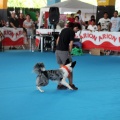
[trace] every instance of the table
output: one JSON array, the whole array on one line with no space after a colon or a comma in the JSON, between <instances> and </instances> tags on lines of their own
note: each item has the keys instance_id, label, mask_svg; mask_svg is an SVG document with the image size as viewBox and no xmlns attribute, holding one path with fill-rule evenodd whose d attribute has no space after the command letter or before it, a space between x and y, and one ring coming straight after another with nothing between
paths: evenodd
<instances>
[{"instance_id":1,"label":"table","mask_svg":"<svg viewBox=\"0 0 120 120\"><path fill-rule=\"evenodd\" d=\"M48 37L46 36L51 37L52 40L52 42L54 38L53 37L52 32L59 32L60 34L61 30L55 29L56 30L50 29L36 29L36 34L40 35L38 36L36 36L36 42L38 47L40 43L40 48L42 53L43 51L43 37ZM53 46L54 48L54 43L52 43L52 50L54 49Z\"/></svg>"}]
</instances>

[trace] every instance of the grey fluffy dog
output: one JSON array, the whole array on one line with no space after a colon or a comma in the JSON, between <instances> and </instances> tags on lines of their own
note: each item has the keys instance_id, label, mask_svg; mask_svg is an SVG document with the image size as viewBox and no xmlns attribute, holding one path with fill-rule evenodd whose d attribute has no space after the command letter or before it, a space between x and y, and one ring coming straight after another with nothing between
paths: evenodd
<instances>
[{"instance_id":1,"label":"grey fluffy dog","mask_svg":"<svg viewBox=\"0 0 120 120\"><path fill-rule=\"evenodd\" d=\"M62 67L56 70L45 70L45 67L43 63L36 63L34 67L34 71L37 75L36 82L37 89L41 92L43 92L45 91L40 88L43 86L44 86L48 85L49 81L50 80L59 82L57 83L59 84L60 83L66 86L68 89L73 90L70 85L66 82L66 78L71 74L69 73L73 71L72 70L74 67L76 63L76 61L72 62L67 62L70 60L66 60L66 64Z\"/></svg>"}]
</instances>

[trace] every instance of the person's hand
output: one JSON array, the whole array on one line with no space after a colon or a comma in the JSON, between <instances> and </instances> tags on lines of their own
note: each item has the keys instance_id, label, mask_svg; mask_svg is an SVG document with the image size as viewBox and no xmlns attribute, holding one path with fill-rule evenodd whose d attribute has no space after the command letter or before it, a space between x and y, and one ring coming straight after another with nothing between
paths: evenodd
<instances>
[{"instance_id":1,"label":"person's hand","mask_svg":"<svg viewBox=\"0 0 120 120\"><path fill-rule=\"evenodd\" d=\"M15 26L14 29L17 29Z\"/></svg>"}]
</instances>

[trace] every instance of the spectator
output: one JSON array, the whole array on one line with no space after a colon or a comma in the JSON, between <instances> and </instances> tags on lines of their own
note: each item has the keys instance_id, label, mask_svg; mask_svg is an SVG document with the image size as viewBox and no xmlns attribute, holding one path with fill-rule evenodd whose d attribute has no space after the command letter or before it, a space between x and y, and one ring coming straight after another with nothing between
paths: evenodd
<instances>
[{"instance_id":1,"label":"spectator","mask_svg":"<svg viewBox=\"0 0 120 120\"><path fill-rule=\"evenodd\" d=\"M88 26L88 21L85 21L84 30L87 30Z\"/></svg>"},{"instance_id":2,"label":"spectator","mask_svg":"<svg viewBox=\"0 0 120 120\"><path fill-rule=\"evenodd\" d=\"M0 27L2 27L6 26L6 22L4 20L0 20Z\"/></svg>"},{"instance_id":3,"label":"spectator","mask_svg":"<svg viewBox=\"0 0 120 120\"><path fill-rule=\"evenodd\" d=\"M40 20L40 14L37 10L36 15L37 21L35 21L35 28L38 29L39 28Z\"/></svg>"},{"instance_id":4,"label":"spectator","mask_svg":"<svg viewBox=\"0 0 120 120\"><path fill-rule=\"evenodd\" d=\"M83 19L82 21L81 10L78 10L77 12L77 16L79 16L79 22L82 26L84 24Z\"/></svg>"},{"instance_id":5,"label":"spectator","mask_svg":"<svg viewBox=\"0 0 120 120\"><path fill-rule=\"evenodd\" d=\"M68 21L73 23L75 20L73 12L70 17L69 16Z\"/></svg>"},{"instance_id":6,"label":"spectator","mask_svg":"<svg viewBox=\"0 0 120 120\"><path fill-rule=\"evenodd\" d=\"M80 25L79 16L75 16L75 20L74 21L75 23L79 23Z\"/></svg>"},{"instance_id":7,"label":"spectator","mask_svg":"<svg viewBox=\"0 0 120 120\"><path fill-rule=\"evenodd\" d=\"M64 27L65 22L61 20L62 21L58 21L60 22L56 25L56 29L63 29Z\"/></svg>"},{"instance_id":8,"label":"spectator","mask_svg":"<svg viewBox=\"0 0 120 120\"><path fill-rule=\"evenodd\" d=\"M97 31L100 32L101 30L101 24L99 24L101 23L97 24Z\"/></svg>"},{"instance_id":9,"label":"spectator","mask_svg":"<svg viewBox=\"0 0 120 120\"><path fill-rule=\"evenodd\" d=\"M28 13L26 16L26 20L24 20L23 25L23 27L27 30L27 34L28 36L33 35L34 24L32 20L30 19L30 15Z\"/></svg>"},{"instance_id":10,"label":"spectator","mask_svg":"<svg viewBox=\"0 0 120 120\"><path fill-rule=\"evenodd\" d=\"M19 22L17 18L15 16L17 15L13 12L11 15L11 17L9 23L10 25L9 26L16 29L19 27Z\"/></svg>"},{"instance_id":11,"label":"spectator","mask_svg":"<svg viewBox=\"0 0 120 120\"><path fill-rule=\"evenodd\" d=\"M56 53L55 51L57 61L61 68L65 63L68 58L71 62L72 59L70 53L72 49L73 45L73 41L75 36L75 32L79 31L81 29L80 24L76 23L69 23L67 28L64 28L61 32L56 42L57 47L56 48ZM76 87L75 86L73 83L73 76L71 72L69 79L68 77L69 81L69 83L71 87L75 90L79 89ZM60 84L57 88L60 89L65 89L66 87Z\"/></svg>"},{"instance_id":12,"label":"spectator","mask_svg":"<svg viewBox=\"0 0 120 120\"><path fill-rule=\"evenodd\" d=\"M95 19L92 19L91 22L91 24L87 26L89 27L87 29L92 32L93 32L97 31L97 27L95 23Z\"/></svg>"},{"instance_id":13,"label":"spectator","mask_svg":"<svg viewBox=\"0 0 120 120\"><path fill-rule=\"evenodd\" d=\"M110 19L108 17L108 13L106 12L104 12L104 17L99 19L98 24L100 23L101 25L101 30L104 31L110 31Z\"/></svg>"},{"instance_id":14,"label":"spectator","mask_svg":"<svg viewBox=\"0 0 120 120\"><path fill-rule=\"evenodd\" d=\"M30 41L29 36L30 38L30 35L33 40L34 28L35 27L33 22L30 18L30 15L28 14L26 15L26 19L23 23L23 26L26 30L27 31L28 43L30 46L30 42L29 39Z\"/></svg>"},{"instance_id":15,"label":"spectator","mask_svg":"<svg viewBox=\"0 0 120 120\"><path fill-rule=\"evenodd\" d=\"M17 29L19 26L19 22L17 18L15 17L16 15L13 11L11 14L11 19L10 17L9 24L11 25L8 25L12 28ZM9 49L17 49L13 46L12 48L11 45Z\"/></svg>"},{"instance_id":16,"label":"spectator","mask_svg":"<svg viewBox=\"0 0 120 120\"><path fill-rule=\"evenodd\" d=\"M111 19L111 32L118 32L120 27L120 18L118 16L118 11L115 11L113 17Z\"/></svg>"},{"instance_id":17,"label":"spectator","mask_svg":"<svg viewBox=\"0 0 120 120\"><path fill-rule=\"evenodd\" d=\"M106 12L104 12L103 18L100 18L98 22L98 24L102 25L101 26L101 31L110 31L110 19L108 17L108 13ZM105 54L108 55L112 52L109 50L105 50Z\"/></svg>"},{"instance_id":18,"label":"spectator","mask_svg":"<svg viewBox=\"0 0 120 120\"><path fill-rule=\"evenodd\" d=\"M90 25L92 20L96 18L95 17L93 14L88 22L88 25Z\"/></svg>"},{"instance_id":19,"label":"spectator","mask_svg":"<svg viewBox=\"0 0 120 120\"><path fill-rule=\"evenodd\" d=\"M114 11L113 17L111 19L111 32L119 32L120 26L120 18L118 16L118 11ZM114 51L113 54L118 55L119 53L119 51Z\"/></svg>"},{"instance_id":20,"label":"spectator","mask_svg":"<svg viewBox=\"0 0 120 120\"><path fill-rule=\"evenodd\" d=\"M22 12L21 14L20 12L18 20L19 22L19 27L22 28L23 28L23 23L25 19L24 20L24 16Z\"/></svg>"}]
</instances>

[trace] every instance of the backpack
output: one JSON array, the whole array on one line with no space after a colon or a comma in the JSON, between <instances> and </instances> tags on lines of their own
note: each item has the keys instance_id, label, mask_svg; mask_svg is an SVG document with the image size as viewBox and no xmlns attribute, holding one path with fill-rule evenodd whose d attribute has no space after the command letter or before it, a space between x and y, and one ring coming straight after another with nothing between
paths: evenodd
<instances>
[{"instance_id":1,"label":"backpack","mask_svg":"<svg viewBox=\"0 0 120 120\"><path fill-rule=\"evenodd\" d=\"M83 55L83 52L81 48L74 47L73 49L72 47L71 55L76 55L74 56Z\"/></svg>"}]
</instances>

